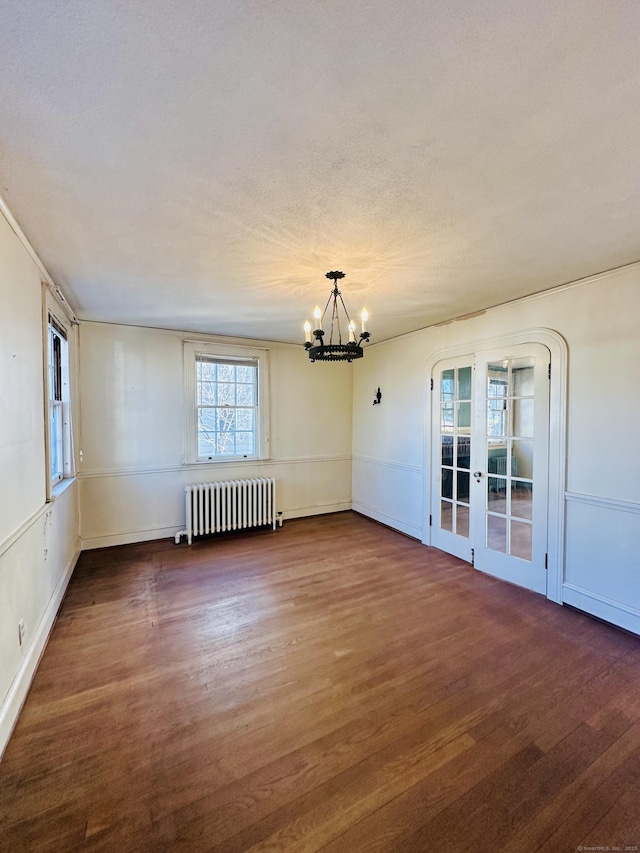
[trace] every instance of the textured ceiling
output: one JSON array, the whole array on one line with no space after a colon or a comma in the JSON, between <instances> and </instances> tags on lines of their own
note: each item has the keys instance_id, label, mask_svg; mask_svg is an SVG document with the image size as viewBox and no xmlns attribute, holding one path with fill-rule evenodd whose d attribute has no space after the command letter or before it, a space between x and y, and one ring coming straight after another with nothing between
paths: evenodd
<instances>
[{"instance_id":1,"label":"textured ceiling","mask_svg":"<svg viewBox=\"0 0 640 853\"><path fill-rule=\"evenodd\" d=\"M640 4L635 0L477 0L348 0L4 0L0 7L0 191L47 268L82 318L290 341L302 340L301 323L328 295L327 269L345 270L343 293L353 315L366 303L374 342L636 260L640 257Z\"/></svg>"}]
</instances>

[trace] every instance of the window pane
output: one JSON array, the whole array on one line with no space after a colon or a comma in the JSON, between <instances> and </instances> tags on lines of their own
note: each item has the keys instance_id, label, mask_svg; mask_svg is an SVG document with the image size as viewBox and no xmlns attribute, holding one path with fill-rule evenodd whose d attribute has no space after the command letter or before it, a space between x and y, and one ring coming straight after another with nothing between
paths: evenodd
<instances>
[{"instance_id":1,"label":"window pane","mask_svg":"<svg viewBox=\"0 0 640 853\"><path fill-rule=\"evenodd\" d=\"M235 451L235 446L234 433L226 432L220 432L217 434L216 445L216 455L234 455Z\"/></svg>"},{"instance_id":2,"label":"window pane","mask_svg":"<svg viewBox=\"0 0 640 853\"><path fill-rule=\"evenodd\" d=\"M506 513L506 478L487 477L487 508L491 511L495 512Z\"/></svg>"},{"instance_id":3,"label":"window pane","mask_svg":"<svg viewBox=\"0 0 640 853\"><path fill-rule=\"evenodd\" d=\"M507 421L506 417L507 403L506 399L489 399L487 403L487 435L491 437L496 437L501 438L506 436Z\"/></svg>"},{"instance_id":4,"label":"window pane","mask_svg":"<svg viewBox=\"0 0 640 853\"><path fill-rule=\"evenodd\" d=\"M512 394L515 396L533 396L534 392L534 357L527 357L512 360L512 383L513 387Z\"/></svg>"},{"instance_id":5,"label":"window pane","mask_svg":"<svg viewBox=\"0 0 640 853\"><path fill-rule=\"evenodd\" d=\"M511 480L511 516L532 520L532 501L533 483L524 482L519 480Z\"/></svg>"},{"instance_id":6,"label":"window pane","mask_svg":"<svg viewBox=\"0 0 640 853\"><path fill-rule=\"evenodd\" d=\"M216 408L203 408L199 410L199 430L203 432L216 432Z\"/></svg>"},{"instance_id":7,"label":"window pane","mask_svg":"<svg viewBox=\"0 0 640 853\"><path fill-rule=\"evenodd\" d=\"M457 403L458 411L457 413L458 417L458 433L464 435L469 435L471 430L471 402L463 402L461 403Z\"/></svg>"},{"instance_id":8,"label":"window pane","mask_svg":"<svg viewBox=\"0 0 640 853\"><path fill-rule=\"evenodd\" d=\"M533 478L533 441L520 440L522 441L513 440L511 443L512 456L511 469L511 475L529 478Z\"/></svg>"},{"instance_id":9,"label":"window pane","mask_svg":"<svg viewBox=\"0 0 640 853\"><path fill-rule=\"evenodd\" d=\"M526 438L533 437L534 417L534 399L516 399L511 402L513 413L513 418L512 435Z\"/></svg>"},{"instance_id":10,"label":"window pane","mask_svg":"<svg viewBox=\"0 0 640 853\"><path fill-rule=\"evenodd\" d=\"M238 406L255 406L255 386L247 384L238 384L236 387L236 401Z\"/></svg>"},{"instance_id":11,"label":"window pane","mask_svg":"<svg viewBox=\"0 0 640 853\"><path fill-rule=\"evenodd\" d=\"M227 383L218 383L217 388L217 404L221 406L229 406L235 404L235 385Z\"/></svg>"},{"instance_id":12,"label":"window pane","mask_svg":"<svg viewBox=\"0 0 640 853\"><path fill-rule=\"evenodd\" d=\"M464 437L458 437L457 442L457 465L459 468L468 469L470 468L470 438L462 436Z\"/></svg>"},{"instance_id":13,"label":"window pane","mask_svg":"<svg viewBox=\"0 0 640 853\"><path fill-rule=\"evenodd\" d=\"M230 432L236 430L236 410L228 407L218 407L216 410L216 416L217 428L219 432Z\"/></svg>"},{"instance_id":14,"label":"window pane","mask_svg":"<svg viewBox=\"0 0 640 853\"><path fill-rule=\"evenodd\" d=\"M468 471L457 471L457 492L456 496L457 500L468 501L469 499L469 486L470 476Z\"/></svg>"},{"instance_id":15,"label":"window pane","mask_svg":"<svg viewBox=\"0 0 640 853\"><path fill-rule=\"evenodd\" d=\"M216 401L215 398L215 392L216 384L209 382L197 382L197 401L198 405L214 405Z\"/></svg>"},{"instance_id":16,"label":"window pane","mask_svg":"<svg viewBox=\"0 0 640 853\"><path fill-rule=\"evenodd\" d=\"M236 381L242 383L255 383L257 370L255 366L238 366L236 369Z\"/></svg>"},{"instance_id":17,"label":"window pane","mask_svg":"<svg viewBox=\"0 0 640 853\"><path fill-rule=\"evenodd\" d=\"M442 464L452 466L453 464L453 436L449 435L441 436L441 458Z\"/></svg>"},{"instance_id":18,"label":"window pane","mask_svg":"<svg viewBox=\"0 0 640 853\"><path fill-rule=\"evenodd\" d=\"M505 448L496 448L489 445L488 449L487 468L488 473L493 474L497 474L503 476L507 476L507 457Z\"/></svg>"},{"instance_id":19,"label":"window pane","mask_svg":"<svg viewBox=\"0 0 640 853\"><path fill-rule=\"evenodd\" d=\"M487 547L494 550L506 553L506 518L491 515L487 515Z\"/></svg>"},{"instance_id":20,"label":"window pane","mask_svg":"<svg viewBox=\"0 0 640 853\"><path fill-rule=\"evenodd\" d=\"M255 451L254 444L254 434L251 432L238 432L236 435L236 452L249 455L253 455Z\"/></svg>"},{"instance_id":21,"label":"window pane","mask_svg":"<svg viewBox=\"0 0 640 853\"><path fill-rule=\"evenodd\" d=\"M453 499L453 470L444 468L441 471L441 496L446 498Z\"/></svg>"},{"instance_id":22,"label":"window pane","mask_svg":"<svg viewBox=\"0 0 640 853\"><path fill-rule=\"evenodd\" d=\"M219 382L233 382L235 377L235 365L231 365L222 363L217 364L217 378Z\"/></svg>"},{"instance_id":23,"label":"window pane","mask_svg":"<svg viewBox=\"0 0 640 853\"><path fill-rule=\"evenodd\" d=\"M62 434L63 424L62 403L52 402L50 412L51 418L50 433L51 477L54 480L61 479L63 474L63 449Z\"/></svg>"},{"instance_id":24,"label":"window pane","mask_svg":"<svg viewBox=\"0 0 640 853\"><path fill-rule=\"evenodd\" d=\"M444 401L449 401L454 399L454 386L455 370L453 369L442 371L441 380L441 399Z\"/></svg>"},{"instance_id":25,"label":"window pane","mask_svg":"<svg viewBox=\"0 0 640 853\"><path fill-rule=\"evenodd\" d=\"M471 400L471 379L472 371L471 367L466 367L458 369L458 400Z\"/></svg>"},{"instance_id":26,"label":"window pane","mask_svg":"<svg viewBox=\"0 0 640 853\"><path fill-rule=\"evenodd\" d=\"M198 380L211 381L215 381L216 377L216 364L208 362L203 362L198 360L196 363L196 375Z\"/></svg>"},{"instance_id":27,"label":"window pane","mask_svg":"<svg viewBox=\"0 0 640 853\"><path fill-rule=\"evenodd\" d=\"M199 434L198 441L198 456L211 458L216 455L216 447L215 436L211 434Z\"/></svg>"},{"instance_id":28,"label":"window pane","mask_svg":"<svg viewBox=\"0 0 640 853\"><path fill-rule=\"evenodd\" d=\"M441 501L440 524L441 529L445 530L452 531L453 517L452 519L453 506L451 502Z\"/></svg>"},{"instance_id":29,"label":"window pane","mask_svg":"<svg viewBox=\"0 0 640 853\"><path fill-rule=\"evenodd\" d=\"M511 545L510 550L512 555L528 561L532 560L532 525L517 521L510 521L511 541Z\"/></svg>"},{"instance_id":30,"label":"window pane","mask_svg":"<svg viewBox=\"0 0 640 853\"><path fill-rule=\"evenodd\" d=\"M443 403L441 406L441 432L452 434L454 430L454 411L452 403Z\"/></svg>"},{"instance_id":31,"label":"window pane","mask_svg":"<svg viewBox=\"0 0 640 853\"><path fill-rule=\"evenodd\" d=\"M462 504L456 504L456 533L461 536L468 538L469 536L469 507Z\"/></svg>"},{"instance_id":32,"label":"window pane","mask_svg":"<svg viewBox=\"0 0 640 853\"><path fill-rule=\"evenodd\" d=\"M235 429L239 431L253 430L254 426L254 409L235 409Z\"/></svg>"},{"instance_id":33,"label":"window pane","mask_svg":"<svg viewBox=\"0 0 640 853\"><path fill-rule=\"evenodd\" d=\"M507 367L501 362L494 364L488 364L488 381L487 395L489 398L496 397L502 397L507 396L508 382L508 372Z\"/></svg>"}]
</instances>

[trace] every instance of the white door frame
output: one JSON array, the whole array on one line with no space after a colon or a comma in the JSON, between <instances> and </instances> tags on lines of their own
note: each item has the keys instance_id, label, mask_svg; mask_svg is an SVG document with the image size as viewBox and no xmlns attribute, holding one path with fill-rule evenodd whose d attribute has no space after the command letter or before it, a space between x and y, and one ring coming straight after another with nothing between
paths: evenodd
<instances>
[{"instance_id":1,"label":"white door frame","mask_svg":"<svg viewBox=\"0 0 640 853\"><path fill-rule=\"evenodd\" d=\"M562 586L564 575L564 558L566 443L567 344L563 337L553 330L542 328L534 328L507 335L468 341L457 346L441 349L431 355L425 366L425 439L423 443L423 504L425 511L423 522L423 544L431 545L431 530L429 519L434 516L435 510L432 506L431 471L431 444L433 395L431 391L431 382L435 365L440 361L470 354L480 350L493 349L528 343L540 343L548 348L551 355L549 439L548 515L548 559L547 598L557 603L562 604Z\"/></svg>"}]
</instances>

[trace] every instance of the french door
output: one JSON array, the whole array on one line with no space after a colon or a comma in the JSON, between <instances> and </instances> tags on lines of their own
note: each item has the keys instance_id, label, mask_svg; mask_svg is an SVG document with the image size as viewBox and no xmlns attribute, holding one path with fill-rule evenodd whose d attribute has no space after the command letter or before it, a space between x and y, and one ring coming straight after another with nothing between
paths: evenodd
<instances>
[{"instance_id":1,"label":"french door","mask_svg":"<svg viewBox=\"0 0 640 853\"><path fill-rule=\"evenodd\" d=\"M541 593L546 593L549 403L549 350L540 344L522 344L495 351L482 351L438 363L434 368L433 389L431 515L432 545L471 562L477 569Z\"/></svg>"}]
</instances>

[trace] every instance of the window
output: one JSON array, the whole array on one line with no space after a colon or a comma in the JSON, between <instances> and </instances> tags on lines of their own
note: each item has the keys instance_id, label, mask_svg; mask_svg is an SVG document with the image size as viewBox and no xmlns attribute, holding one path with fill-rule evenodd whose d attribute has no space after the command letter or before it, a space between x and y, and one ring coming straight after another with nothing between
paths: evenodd
<instances>
[{"instance_id":1,"label":"window","mask_svg":"<svg viewBox=\"0 0 640 853\"><path fill-rule=\"evenodd\" d=\"M185 367L187 371L188 419L187 462L216 462L259 459L267 456L266 380L267 351L250 348L191 343L185 343Z\"/></svg>"},{"instance_id":2,"label":"window","mask_svg":"<svg viewBox=\"0 0 640 853\"><path fill-rule=\"evenodd\" d=\"M50 484L53 486L72 474L69 405L69 363L67 334L65 328L53 315L49 313L47 331L48 353L48 413L49 427L48 443Z\"/></svg>"}]
</instances>

